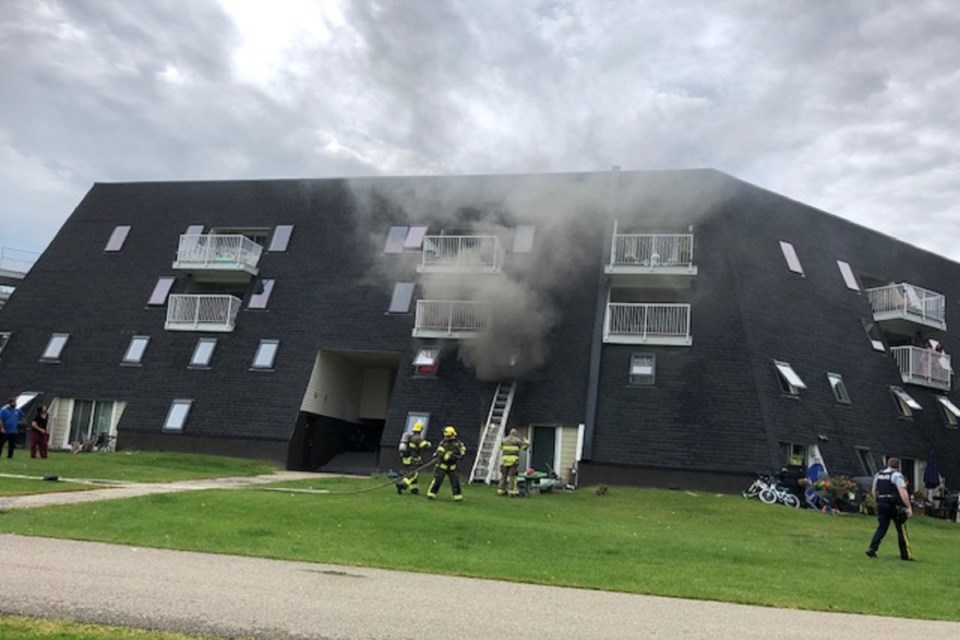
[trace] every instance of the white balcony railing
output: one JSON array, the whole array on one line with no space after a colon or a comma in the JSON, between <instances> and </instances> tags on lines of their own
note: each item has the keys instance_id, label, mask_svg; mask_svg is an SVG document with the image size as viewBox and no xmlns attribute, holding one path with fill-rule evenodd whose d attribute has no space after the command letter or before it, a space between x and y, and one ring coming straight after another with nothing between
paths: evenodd
<instances>
[{"instance_id":1,"label":"white balcony railing","mask_svg":"<svg viewBox=\"0 0 960 640\"><path fill-rule=\"evenodd\" d=\"M165 330L182 331L198 331L229 332L234 330L236 316L240 308L241 300L233 295L209 295L176 294L169 296L165 326Z\"/></svg>"},{"instance_id":2,"label":"white balcony railing","mask_svg":"<svg viewBox=\"0 0 960 640\"><path fill-rule=\"evenodd\" d=\"M238 234L185 234L180 236L176 261L172 266L177 269L244 270L254 272L263 251L262 247L245 236Z\"/></svg>"},{"instance_id":3,"label":"white balcony railing","mask_svg":"<svg viewBox=\"0 0 960 640\"><path fill-rule=\"evenodd\" d=\"M444 337L461 338L473 336L489 327L490 318L489 307L482 303L470 301L430 300L419 300L417 303L415 325L413 332L413 337Z\"/></svg>"},{"instance_id":4,"label":"white balcony railing","mask_svg":"<svg viewBox=\"0 0 960 640\"><path fill-rule=\"evenodd\" d=\"M417 269L421 272L484 272L493 273L499 271L501 261L499 242L497 236L425 236L422 247L422 263Z\"/></svg>"},{"instance_id":5,"label":"white balcony railing","mask_svg":"<svg viewBox=\"0 0 960 640\"><path fill-rule=\"evenodd\" d=\"M945 297L941 294L910 284L899 283L876 288L867 289L866 292L874 313L874 319L878 321L902 319L943 330L946 328L945 315Z\"/></svg>"},{"instance_id":6,"label":"white balcony railing","mask_svg":"<svg viewBox=\"0 0 960 640\"><path fill-rule=\"evenodd\" d=\"M692 343L690 332L690 305L671 303L608 303L604 330L604 342L624 343L678 345L688 345Z\"/></svg>"},{"instance_id":7,"label":"white balcony railing","mask_svg":"<svg viewBox=\"0 0 960 640\"><path fill-rule=\"evenodd\" d=\"M904 383L919 385L948 391L951 387L952 370L950 356L939 351L910 346L902 347L892 347L890 350L896 361L901 374L901 378Z\"/></svg>"},{"instance_id":8,"label":"white balcony railing","mask_svg":"<svg viewBox=\"0 0 960 640\"><path fill-rule=\"evenodd\" d=\"M645 267L652 270L679 267L689 269L693 267L693 234L614 234L611 248L610 267Z\"/></svg>"}]
</instances>

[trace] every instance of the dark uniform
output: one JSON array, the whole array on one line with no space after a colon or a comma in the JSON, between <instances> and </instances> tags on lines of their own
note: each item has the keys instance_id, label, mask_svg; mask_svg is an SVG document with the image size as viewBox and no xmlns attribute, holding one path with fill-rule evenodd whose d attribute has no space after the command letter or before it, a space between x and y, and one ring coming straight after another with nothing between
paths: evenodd
<instances>
[{"instance_id":1,"label":"dark uniform","mask_svg":"<svg viewBox=\"0 0 960 640\"><path fill-rule=\"evenodd\" d=\"M911 556L906 527L907 514L899 490L904 484L903 476L895 469L889 467L877 473L874 479L874 493L876 494L878 526L866 552L868 556L875 557L882 540L887 533L890 523L894 523L897 533L901 560L912 560Z\"/></svg>"},{"instance_id":2,"label":"dark uniform","mask_svg":"<svg viewBox=\"0 0 960 640\"><path fill-rule=\"evenodd\" d=\"M529 447L528 441L518 435L516 429L512 429L508 435L502 439L500 449L501 453L500 476L498 491L498 495L502 496L506 495L515 496L519 495L517 488L517 477L521 452Z\"/></svg>"},{"instance_id":3,"label":"dark uniform","mask_svg":"<svg viewBox=\"0 0 960 640\"><path fill-rule=\"evenodd\" d=\"M444 440L437 446L435 455L437 462L433 480L426 497L431 500L436 498L437 493L441 487L445 476L449 476L454 500L459 501L463 499L459 476L457 470L457 462L466 455L466 447L457 437L456 430L449 426L444 429Z\"/></svg>"},{"instance_id":4,"label":"dark uniform","mask_svg":"<svg viewBox=\"0 0 960 640\"><path fill-rule=\"evenodd\" d=\"M412 494L419 494L418 482L419 478L419 471L422 464L422 454L432 447L431 443L422 437L423 424L419 422L414 425L412 431L403 434L399 447L401 461L404 466L404 477L396 485L398 493L402 494L405 489L409 489Z\"/></svg>"}]
</instances>

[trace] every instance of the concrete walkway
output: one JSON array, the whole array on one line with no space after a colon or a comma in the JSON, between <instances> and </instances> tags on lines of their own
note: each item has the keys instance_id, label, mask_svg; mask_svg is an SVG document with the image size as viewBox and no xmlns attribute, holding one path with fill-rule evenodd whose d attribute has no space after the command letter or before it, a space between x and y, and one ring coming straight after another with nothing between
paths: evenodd
<instances>
[{"instance_id":1,"label":"concrete walkway","mask_svg":"<svg viewBox=\"0 0 960 640\"><path fill-rule=\"evenodd\" d=\"M792 610L522 584L331 565L166 550L0 534L0 548L4 549L0 614L69 618L82 621L225 637L282 640L489 640L505 640L654 638L696 640L873 640L877 637L960 638L960 623L952 623ZM1 499L0 510L69 504L166 492L239 487L300 478L316 478L318 474L283 472L276 475L156 484L122 484L96 490Z\"/></svg>"}]
</instances>

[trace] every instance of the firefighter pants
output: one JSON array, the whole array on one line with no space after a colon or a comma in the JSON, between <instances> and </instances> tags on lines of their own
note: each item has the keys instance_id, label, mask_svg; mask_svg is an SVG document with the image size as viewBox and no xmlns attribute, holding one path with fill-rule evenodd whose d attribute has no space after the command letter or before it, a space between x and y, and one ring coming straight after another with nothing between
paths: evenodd
<instances>
[{"instance_id":1,"label":"firefighter pants","mask_svg":"<svg viewBox=\"0 0 960 640\"><path fill-rule=\"evenodd\" d=\"M518 464L508 465L501 465L500 470L500 477L498 489L498 494L515 496L519 494L517 487Z\"/></svg>"},{"instance_id":2,"label":"firefighter pants","mask_svg":"<svg viewBox=\"0 0 960 640\"><path fill-rule=\"evenodd\" d=\"M422 465L420 457L403 457L401 460L404 466L404 475L401 481L407 489L414 493L418 492L419 468Z\"/></svg>"},{"instance_id":3,"label":"firefighter pants","mask_svg":"<svg viewBox=\"0 0 960 640\"><path fill-rule=\"evenodd\" d=\"M457 471L456 465L438 464L435 471L432 483L427 494L428 498L435 498L441 487L445 476L449 476L454 500L462 500L462 494L460 480Z\"/></svg>"}]
</instances>

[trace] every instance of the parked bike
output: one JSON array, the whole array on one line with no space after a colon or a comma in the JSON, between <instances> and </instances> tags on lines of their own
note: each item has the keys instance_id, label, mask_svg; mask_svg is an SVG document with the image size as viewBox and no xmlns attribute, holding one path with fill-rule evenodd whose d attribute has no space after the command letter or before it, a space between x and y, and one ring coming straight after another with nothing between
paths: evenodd
<instances>
[{"instance_id":1,"label":"parked bike","mask_svg":"<svg viewBox=\"0 0 960 640\"><path fill-rule=\"evenodd\" d=\"M791 508L798 509L800 506L800 500L792 493L777 483L761 491L758 497L763 503L770 504L780 503Z\"/></svg>"},{"instance_id":2,"label":"parked bike","mask_svg":"<svg viewBox=\"0 0 960 640\"><path fill-rule=\"evenodd\" d=\"M743 491L741 495L746 499L758 498L762 492L773 487L770 476L765 474L760 474L753 482L747 490Z\"/></svg>"}]
</instances>

